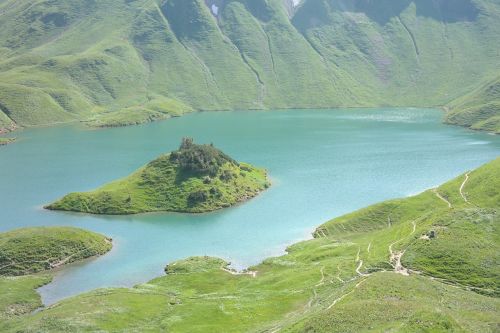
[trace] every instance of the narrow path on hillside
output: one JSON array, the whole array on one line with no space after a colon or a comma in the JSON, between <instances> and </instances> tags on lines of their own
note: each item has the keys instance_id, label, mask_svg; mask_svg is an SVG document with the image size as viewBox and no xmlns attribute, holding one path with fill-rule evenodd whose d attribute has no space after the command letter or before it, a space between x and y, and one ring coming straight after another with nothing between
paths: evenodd
<instances>
[{"instance_id":1,"label":"narrow path on hillside","mask_svg":"<svg viewBox=\"0 0 500 333\"><path fill-rule=\"evenodd\" d=\"M437 188L436 188L432 190L437 197L448 205L449 208L452 208L452 204L438 192Z\"/></svg>"},{"instance_id":2,"label":"narrow path on hillside","mask_svg":"<svg viewBox=\"0 0 500 333\"><path fill-rule=\"evenodd\" d=\"M336 276L336 279L342 283L346 283L345 282L340 276L341 272L340 267L340 265L337 265L337 270L338 272ZM333 284L333 279L332 282Z\"/></svg>"},{"instance_id":3,"label":"narrow path on hillside","mask_svg":"<svg viewBox=\"0 0 500 333\"><path fill-rule=\"evenodd\" d=\"M469 203L464 193L463 192L464 187L467 182L469 178L469 174L470 174L469 172L465 174L465 178L462 184L461 185L459 190L460 194L466 203Z\"/></svg>"},{"instance_id":4,"label":"narrow path on hillside","mask_svg":"<svg viewBox=\"0 0 500 333\"><path fill-rule=\"evenodd\" d=\"M362 277L366 277L370 275L370 274L363 273L359 270L361 269L363 265L363 261L360 257L360 254L361 248L358 248L358 250L355 261L358 264L356 270L355 270L358 275ZM368 246L367 250L369 251L371 244L371 242Z\"/></svg>"},{"instance_id":5,"label":"narrow path on hillside","mask_svg":"<svg viewBox=\"0 0 500 333\"><path fill-rule=\"evenodd\" d=\"M324 268L326 267L323 267L325 266L321 267L320 271L321 275L321 279L320 280L315 286L316 287L320 286L324 284L325 277L324 272Z\"/></svg>"},{"instance_id":6,"label":"narrow path on hillside","mask_svg":"<svg viewBox=\"0 0 500 333\"><path fill-rule=\"evenodd\" d=\"M399 251L395 251L393 250L393 246L398 243L414 234L416 230L416 221L423 217L419 217L418 219L411 221L412 225L412 230L410 234L394 242L389 245L389 250L390 256L389 263L393 266L395 274L400 274L406 276L410 275L409 274L409 270L402 265L401 260L401 259L404 254L406 250Z\"/></svg>"},{"instance_id":7,"label":"narrow path on hillside","mask_svg":"<svg viewBox=\"0 0 500 333\"><path fill-rule=\"evenodd\" d=\"M350 291L342 295L334 300L326 309L327 310L329 310L334 306L340 301L346 297L354 292L359 286L365 282L367 278L364 278L354 286L354 288Z\"/></svg>"}]
</instances>

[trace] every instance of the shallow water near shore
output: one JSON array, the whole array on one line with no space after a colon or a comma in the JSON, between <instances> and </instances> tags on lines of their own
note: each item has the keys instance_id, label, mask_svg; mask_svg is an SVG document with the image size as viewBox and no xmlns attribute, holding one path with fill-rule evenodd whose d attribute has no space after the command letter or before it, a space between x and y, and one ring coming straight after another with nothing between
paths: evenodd
<instances>
[{"instance_id":1,"label":"shallow water near shore","mask_svg":"<svg viewBox=\"0 0 500 333\"><path fill-rule=\"evenodd\" d=\"M131 127L102 130L90 130L80 126L68 126L34 129L16 132L17 142L0 148L0 232L25 226L64 225L80 227L103 233L114 239L114 249L107 255L58 270L52 283L40 289L45 304L51 304L63 298L96 288L116 286L132 286L162 275L164 266L171 261L194 255L210 255L225 258L239 269L258 263L266 257L283 254L287 245L308 238L316 226L332 218L379 201L418 193L476 167L500 155L500 137L441 124L441 111L428 109L343 109L335 110L248 111L197 113L161 122ZM191 136L199 143L212 143L235 159L267 168L273 183L272 187L250 201L225 210L199 215L160 213L129 216L99 216L45 211L41 207L70 192L90 190L112 180L123 177L161 154L176 149L183 136Z\"/></svg>"}]
</instances>

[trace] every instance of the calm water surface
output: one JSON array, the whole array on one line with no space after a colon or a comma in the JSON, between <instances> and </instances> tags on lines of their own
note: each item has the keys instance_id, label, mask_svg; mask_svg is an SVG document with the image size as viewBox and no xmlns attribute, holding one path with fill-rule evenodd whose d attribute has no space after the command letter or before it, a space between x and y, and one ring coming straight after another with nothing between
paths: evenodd
<instances>
[{"instance_id":1,"label":"calm water surface","mask_svg":"<svg viewBox=\"0 0 500 333\"><path fill-rule=\"evenodd\" d=\"M131 286L161 275L165 264L173 260L194 255L220 256L232 262L234 267L241 268L257 263L267 256L282 254L287 245L309 237L314 227L336 216L385 199L411 195L441 183L500 155L500 137L440 124L442 114L439 110L406 109L365 109L361 110L307 110L198 113L162 122L133 127L104 130L91 130L74 126L34 129L15 133L19 139L15 144L0 148L0 232L24 226L63 225L82 227L106 234L114 239L115 247L110 253L100 258L67 267L57 273L54 282L40 289L45 303L49 304L66 297L100 287ZM105 217L45 211L40 207L70 192L90 190L104 183L126 175L160 154L176 148L182 136L193 136L198 143L213 143L236 159L268 168L274 186L256 198L246 203L223 211L199 215L168 214L151 214L123 217Z\"/></svg>"}]
</instances>

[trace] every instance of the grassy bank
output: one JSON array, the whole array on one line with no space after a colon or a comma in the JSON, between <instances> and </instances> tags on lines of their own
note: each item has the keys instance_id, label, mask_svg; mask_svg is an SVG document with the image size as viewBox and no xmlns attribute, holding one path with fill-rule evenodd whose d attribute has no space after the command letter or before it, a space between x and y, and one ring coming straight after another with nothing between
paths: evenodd
<instances>
[{"instance_id":1,"label":"grassy bank","mask_svg":"<svg viewBox=\"0 0 500 333\"><path fill-rule=\"evenodd\" d=\"M14 230L0 234L0 275L9 276L25 275L55 268L69 263L105 253L111 249L112 245L110 240L103 236L95 233L75 228L63 227L41 227L39 228L27 228Z\"/></svg>"},{"instance_id":2,"label":"grassy bank","mask_svg":"<svg viewBox=\"0 0 500 333\"><path fill-rule=\"evenodd\" d=\"M109 251L112 246L111 241L104 236L92 232L70 227L40 227L36 228L26 228L0 233L0 322L5 322L27 314L42 306L40 295L35 290L48 283L52 280L51 270L58 267L80 260L103 254Z\"/></svg>"},{"instance_id":3,"label":"grassy bank","mask_svg":"<svg viewBox=\"0 0 500 333\"><path fill-rule=\"evenodd\" d=\"M195 257L168 264L166 275L134 288L121 288L98 290L63 301L49 309L5 323L4 331L98 331L119 332L125 330L191 332L221 331L228 332L259 331L321 332L398 331L404 332L445 331L493 332L499 324L500 302L498 297L500 274L498 267L500 248L498 237L500 194L500 158L439 187L413 197L387 201L329 221L315 230L314 239L290 246L286 255L269 259L243 272L230 271L223 260L209 257Z\"/></svg>"},{"instance_id":4,"label":"grassy bank","mask_svg":"<svg viewBox=\"0 0 500 333\"><path fill-rule=\"evenodd\" d=\"M500 134L500 76L482 84L471 92L459 98L451 103L447 106L448 112L445 119L446 123L472 128L470 129L488 131L496 134Z\"/></svg>"},{"instance_id":5,"label":"grassy bank","mask_svg":"<svg viewBox=\"0 0 500 333\"><path fill-rule=\"evenodd\" d=\"M5 145L6 145L15 141L15 139L13 138L1 138L0 136L0 146Z\"/></svg>"},{"instance_id":6,"label":"grassy bank","mask_svg":"<svg viewBox=\"0 0 500 333\"><path fill-rule=\"evenodd\" d=\"M99 214L133 214L147 212L166 211L198 213L211 211L227 207L254 197L269 186L266 176L266 171L244 163L238 163L211 145L197 145L188 140L184 142L180 149L169 154L161 156L127 177L108 184L94 191L85 193L72 193L45 208L53 210L60 210Z\"/></svg>"}]
</instances>

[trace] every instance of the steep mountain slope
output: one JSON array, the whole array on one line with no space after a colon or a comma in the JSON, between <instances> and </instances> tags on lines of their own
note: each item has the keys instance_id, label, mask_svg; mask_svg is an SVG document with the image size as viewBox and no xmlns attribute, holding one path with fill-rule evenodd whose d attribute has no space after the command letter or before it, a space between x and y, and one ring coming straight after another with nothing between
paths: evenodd
<instances>
[{"instance_id":1,"label":"steep mountain slope","mask_svg":"<svg viewBox=\"0 0 500 333\"><path fill-rule=\"evenodd\" d=\"M471 83L476 82L492 70L498 69L500 27L498 20L500 7L498 1L448 0L431 1L427 0L372 1L366 0L351 1L343 0L307 0L293 18L293 23L306 37L318 52L331 62L347 72L359 82L368 86L375 92L382 95L387 103L394 105L419 105L424 106L439 105L461 95L471 89Z\"/></svg>"},{"instance_id":2,"label":"steep mountain slope","mask_svg":"<svg viewBox=\"0 0 500 333\"><path fill-rule=\"evenodd\" d=\"M490 131L495 133L500 134L500 76L483 84L478 88L470 93L458 98L448 105L449 111L446 116L446 122L452 124L469 127L473 129Z\"/></svg>"},{"instance_id":3,"label":"steep mountain slope","mask_svg":"<svg viewBox=\"0 0 500 333\"><path fill-rule=\"evenodd\" d=\"M477 85L487 73L497 66L500 49L500 4L494 0L408 0L388 1L306 0L297 8L288 0L91 0L83 1L61 0L2 0L0 4L0 132L17 127L85 120L96 126L118 126L160 119L196 110L208 110L400 105L430 106L443 105Z\"/></svg>"},{"instance_id":4,"label":"steep mountain slope","mask_svg":"<svg viewBox=\"0 0 500 333\"><path fill-rule=\"evenodd\" d=\"M461 176L439 187L409 198L386 201L335 219L319 227L311 240L292 245L284 256L267 259L262 263L243 272L231 271L224 260L210 257L194 257L172 263L165 268L167 275L133 288L117 288L95 291L66 300L35 314L0 323L0 329L7 332L30 331L58 332L109 331L238 332L254 331L279 332L349 332L372 331L417 332L493 332L499 326L500 296L500 228L500 158L478 169Z\"/></svg>"}]
</instances>

